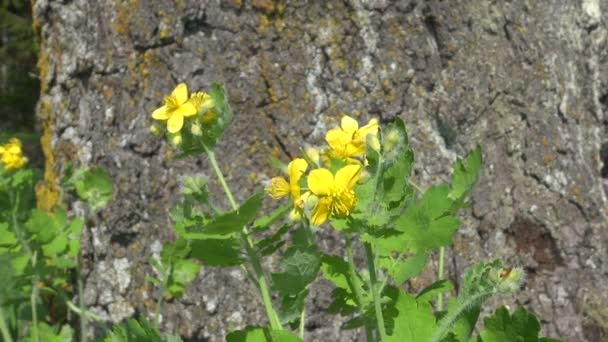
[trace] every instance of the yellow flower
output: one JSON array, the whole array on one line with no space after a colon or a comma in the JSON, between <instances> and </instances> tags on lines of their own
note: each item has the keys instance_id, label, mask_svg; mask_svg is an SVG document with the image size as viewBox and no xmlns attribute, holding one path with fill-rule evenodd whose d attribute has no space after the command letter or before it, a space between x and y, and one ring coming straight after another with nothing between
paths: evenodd
<instances>
[{"instance_id":1,"label":"yellow flower","mask_svg":"<svg viewBox=\"0 0 608 342\"><path fill-rule=\"evenodd\" d=\"M302 176L305 172L308 166L307 162L301 158L297 158L290 162L287 167L287 171L289 178L289 184L283 177L275 177L270 180L270 185L266 190L271 197L275 199L279 199L290 194L292 199L295 203L300 197L301 189L299 183Z\"/></svg>"},{"instance_id":2,"label":"yellow flower","mask_svg":"<svg viewBox=\"0 0 608 342\"><path fill-rule=\"evenodd\" d=\"M7 144L0 146L0 159L4 165L7 172L17 169L21 168L27 163L27 158L23 155L22 148L22 144L20 140L16 138L11 138Z\"/></svg>"},{"instance_id":3,"label":"yellow flower","mask_svg":"<svg viewBox=\"0 0 608 342\"><path fill-rule=\"evenodd\" d=\"M289 178L289 182L281 177L271 178L269 187L266 190L271 197L275 199L279 199L289 194L294 204L294 208L289 215L290 219L297 220L301 218L306 201L311 193L307 192L301 195L301 188L299 184L299 181L306 171L308 166L307 161L301 158L297 158L290 162L287 167L287 170Z\"/></svg>"},{"instance_id":4,"label":"yellow flower","mask_svg":"<svg viewBox=\"0 0 608 342\"><path fill-rule=\"evenodd\" d=\"M371 119L368 124L360 128L357 121L348 116L344 116L341 121L341 127L331 129L326 135L326 140L330 148L329 154L332 157L345 160L354 157L362 156L365 152L366 135L371 134L377 134L378 128L378 123L377 119Z\"/></svg>"},{"instance_id":5,"label":"yellow flower","mask_svg":"<svg viewBox=\"0 0 608 342\"><path fill-rule=\"evenodd\" d=\"M202 92L196 92L191 95L189 102L196 108L198 113L203 113L214 107L214 102L212 98L208 93Z\"/></svg>"},{"instance_id":6,"label":"yellow flower","mask_svg":"<svg viewBox=\"0 0 608 342\"><path fill-rule=\"evenodd\" d=\"M170 96L165 97L165 104L157 109L152 113L152 117L157 120L167 120L167 128L170 133L177 133L182 129L184 121L184 117L191 116L197 114L198 112L196 108L188 99L188 91L186 83L180 83L173 91Z\"/></svg>"},{"instance_id":7,"label":"yellow flower","mask_svg":"<svg viewBox=\"0 0 608 342\"><path fill-rule=\"evenodd\" d=\"M315 225L319 225L325 222L332 215L339 217L349 216L356 204L356 197L353 189L359 178L361 171L361 166L356 164L349 164L338 170L335 176L327 169L321 168L311 171L308 177L308 187L311 192L319 197L318 203L313 210L311 221Z\"/></svg>"}]
</instances>

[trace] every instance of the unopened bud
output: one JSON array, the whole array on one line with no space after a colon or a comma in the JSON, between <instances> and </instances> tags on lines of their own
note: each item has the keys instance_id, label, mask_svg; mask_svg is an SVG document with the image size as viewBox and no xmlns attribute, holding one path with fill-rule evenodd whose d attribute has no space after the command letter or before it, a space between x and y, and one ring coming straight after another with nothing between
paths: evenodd
<instances>
[{"instance_id":1,"label":"unopened bud","mask_svg":"<svg viewBox=\"0 0 608 342\"><path fill-rule=\"evenodd\" d=\"M399 133L397 130L393 129L393 130L388 131L385 138L385 150L386 152L390 152L395 146L399 144L401 138Z\"/></svg>"},{"instance_id":2,"label":"unopened bud","mask_svg":"<svg viewBox=\"0 0 608 342\"><path fill-rule=\"evenodd\" d=\"M154 124L151 126L150 127L150 133L156 136L159 136L161 132L160 127L158 125Z\"/></svg>"},{"instance_id":3,"label":"unopened bud","mask_svg":"<svg viewBox=\"0 0 608 342\"><path fill-rule=\"evenodd\" d=\"M174 146L178 146L181 145L182 141L182 136L178 134L178 135L173 136L171 139L171 141Z\"/></svg>"},{"instance_id":4,"label":"unopened bud","mask_svg":"<svg viewBox=\"0 0 608 342\"><path fill-rule=\"evenodd\" d=\"M377 134L370 134L368 135L367 136L367 143L370 148L379 153L381 152L381 145L378 137Z\"/></svg>"},{"instance_id":5,"label":"unopened bud","mask_svg":"<svg viewBox=\"0 0 608 342\"><path fill-rule=\"evenodd\" d=\"M202 131L200 125L197 123L192 123L191 128L191 133L196 136L200 136L202 135Z\"/></svg>"}]
</instances>

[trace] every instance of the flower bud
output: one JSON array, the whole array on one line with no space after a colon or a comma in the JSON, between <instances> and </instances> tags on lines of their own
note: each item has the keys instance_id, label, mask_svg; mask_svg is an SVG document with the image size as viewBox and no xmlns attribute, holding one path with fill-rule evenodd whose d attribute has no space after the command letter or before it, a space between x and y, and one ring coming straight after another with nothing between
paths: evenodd
<instances>
[{"instance_id":1,"label":"flower bud","mask_svg":"<svg viewBox=\"0 0 608 342\"><path fill-rule=\"evenodd\" d=\"M202 131L200 125L198 123L194 122L191 126L191 133L196 136L200 136L202 135Z\"/></svg>"},{"instance_id":2,"label":"flower bud","mask_svg":"<svg viewBox=\"0 0 608 342\"><path fill-rule=\"evenodd\" d=\"M177 146L181 145L182 141L182 136L179 134L175 135L171 138L171 142L174 146L178 147Z\"/></svg>"},{"instance_id":3,"label":"flower bud","mask_svg":"<svg viewBox=\"0 0 608 342\"><path fill-rule=\"evenodd\" d=\"M395 129L388 131L385 137L385 144L384 144L386 153L387 152L389 152L395 148L399 143L401 139L399 132Z\"/></svg>"},{"instance_id":4,"label":"flower bud","mask_svg":"<svg viewBox=\"0 0 608 342\"><path fill-rule=\"evenodd\" d=\"M161 132L160 127L156 124L154 124L150 126L150 133L156 136L159 136Z\"/></svg>"},{"instance_id":5,"label":"flower bud","mask_svg":"<svg viewBox=\"0 0 608 342\"><path fill-rule=\"evenodd\" d=\"M379 153L381 152L381 146L380 141L377 135L378 134L368 134L367 137L367 143L370 148Z\"/></svg>"}]
</instances>

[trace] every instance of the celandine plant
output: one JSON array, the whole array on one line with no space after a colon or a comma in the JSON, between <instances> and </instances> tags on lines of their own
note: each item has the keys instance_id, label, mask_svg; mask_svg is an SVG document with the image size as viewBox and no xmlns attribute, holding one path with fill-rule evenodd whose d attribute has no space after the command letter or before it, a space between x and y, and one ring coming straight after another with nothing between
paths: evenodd
<instances>
[{"instance_id":1,"label":"celandine plant","mask_svg":"<svg viewBox=\"0 0 608 342\"><path fill-rule=\"evenodd\" d=\"M56 207L50 213L35 208L34 189L38 176L32 169L26 168L27 159L23 154L22 145L19 139L12 138L5 144L0 146L0 278L2 282L0 289L0 331L3 341L72 341L76 335L69 323L79 322L81 332L86 331L88 319L100 320L97 316L84 309L82 280L80 274L80 240L85 221L80 218L69 218L64 208ZM112 187L108 174L99 169L81 169L74 172L67 172L63 189L73 190L89 205L92 211L100 209L111 199ZM81 334L81 340L86 340L86 334ZM78 302L74 303L72 298L77 298Z\"/></svg>"},{"instance_id":2,"label":"celandine plant","mask_svg":"<svg viewBox=\"0 0 608 342\"><path fill-rule=\"evenodd\" d=\"M342 117L341 125L326 132L326 147L303 149L302 156L291 161L284 167L285 176L271 179L265 192L273 199L286 202L267 216L259 216L265 196L262 190L241 203L236 202L215 157L214 147L231 120L232 114L222 85L213 84L209 92L189 93L186 84L180 84L151 115L156 121L150 131L165 136L182 156L206 154L230 205L228 209L218 208L204 178L185 178L182 188L183 199L170 213L178 240L164 244L160 257L150 259L156 273L147 279L157 286L158 299L152 322L143 316L114 327L102 341L181 341L180 337L160 333L159 324L163 301L182 297L188 284L197 278L201 265L212 267L240 267L257 289L267 315L267 322L227 334L230 342L288 342L305 340L306 302L310 287L320 275L335 284L328 312L345 317L344 329L360 329L369 341L439 341L448 342L556 341L538 336L541 327L535 316L519 306L512 314L503 306L484 319L484 328L476 335L475 329L483 304L492 296L514 293L520 289L525 275L521 268L505 266L499 261L481 262L467 270L458 296L449 296L454 286L443 277L444 248L451 244L459 224L458 211L468 206L467 197L480 174L482 158L479 146L455 164L451 184L434 185L423 191L410 180L414 158L403 121L398 119L382 128L374 118L363 126L348 116ZM87 217L73 219L61 205L48 212L35 209L34 186L39 176L27 166L20 140L13 138L0 145L0 333L3 341L88 341L90 321L101 321L99 317L87 311L83 301L82 262L80 239L88 219L112 199L112 183L107 173L98 167L73 169L69 164L63 169L62 196L73 194L88 204ZM403 285L422 272L436 250L439 255L438 280L417 293L406 292ZM320 229L335 229L345 240L344 254L324 254L317 245L315 234ZM274 254L280 254L280 269L275 272L264 271L262 260ZM365 253L365 267L359 268L354 262L356 250Z\"/></svg>"},{"instance_id":3,"label":"celandine plant","mask_svg":"<svg viewBox=\"0 0 608 342\"><path fill-rule=\"evenodd\" d=\"M162 289L156 319L164 298L180 297L199 271L196 260L207 266L240 266L258 290L268 318L268 327L254 326L227 334L227 341L305 341L306 300L311 284L321 275L335 284L329 312L346 317L343 329L363 329L368 341L553 341L539 336L540 326L535 316L521 307L512 314L504 307L485 319L484 329L475 337L474 330L484 302L492 296L513 293L521 287L525 274L521 268L505 266L499 261L482 262L466 271L462 288L456 297L448 296L454 286L443 277L444 247L450 245L459 226L458 211L471 205L466 199L479 177L482 164L481 148L477 147L465 158L455 163L451 184L434 185L423 191L410 180L414 157L403 121L399 118L382 128L374 118L361 127L355 119L344 115L339 126L326 133L327 146L320 149L302 149L302 156L291 161L283 168L287 176L270 179L266 193L275 200L287 198L287 202L267 216L257 217L263 202L263 193L255 193L240 205L236 202L215 157L213 148L233 117L223 87L215 82L209 93L199 92L189 95L186 84L180 84L151 115L157 122L151 128L152 133L164 135L183 156L206 154L231 206L225 211L215 207L205 179L187 178L183 187L183 201L170 212L178 240L165 246L160 259L153 262L160 277L150 279ZM439 251L439 272L437 281L416 294L405 292L403 284L422 272L434 251ZM315 232L326 223L341 234L345 242L345 254L330 255L320 252L315 239ZM262 259L282 250L279 272L268 272L262 268ZM356 249L365 251L366 268L361 269L353 262ZM442 302L448 295L447 306Z\"/></svg>"}]
</instances>

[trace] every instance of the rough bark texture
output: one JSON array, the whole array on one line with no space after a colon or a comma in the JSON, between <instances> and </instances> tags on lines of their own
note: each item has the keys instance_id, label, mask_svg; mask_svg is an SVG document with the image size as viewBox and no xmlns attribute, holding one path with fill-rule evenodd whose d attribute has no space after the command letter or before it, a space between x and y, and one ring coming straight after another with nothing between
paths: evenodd
<instances>
[{"instance_id":1,"label":"rough bark texture","mask_svg":"<svg viewBox=\"0 0 608 342\"><path fill-rule=\"evenodd\" d=\"M608 20L607 0L550 1L515 0L419 1L254 1L142 0L59 1L37 0L34 7L42 48L39 64L43 89L38 111L44 129L43 146L47 158L46 183L38 188L41 207L50 207L57 199L56 178L66 160L83 165L100 164L109 169L116 183L115 201L95 219L86 240L86 301L90 308L115 323L135 314L151 314L155 292L144 280L152 271L147 260L160 250L161 241L171 238L167 210L177 200L179 180L186 175L210 173L206 158L179 160L171 158L167 144L149 134L150 113L177 82L187 82L192 89L206 89L214 79L226 82L236 119L218 149L219 160L242 200L275 174L269 165L269 155L288 161L303 143L321 144L325 128L336 125L344 112L365 120L373 116L386 120L399 115L406 121L417 155L416 180L424 186L448 179L452 162L479 142L483 147L486 161L483 176L473 195L474 207L465 216L454 247L448 250L449 275L457 285L465 268L480 259L499 257L527 268L529 275L525 289L514 299L505 297L504 303L523 303L542 317L544 333L574 341L601 341L608 332L608 134ZM195 339L220 341L228 329L265 323L262 305L238 268L229 271L206 268L183 301L167 303L163 312L163 327ZM329 301L329 285L322 282L314 290L308 305L313 311L308 328L309 341L351 340L358 337L338 330L340 322L321 312ZM325 248L334 249L342 243L326 231L319 236ZM412 285L429 281L424 276Z\"/></svg>"}]
</instances>

